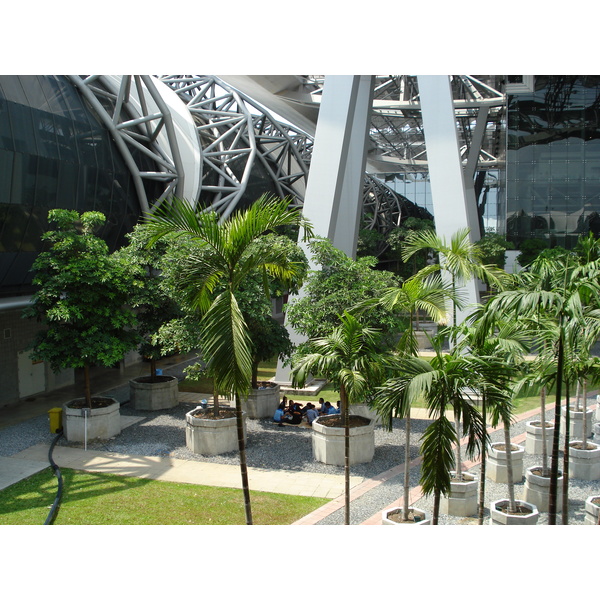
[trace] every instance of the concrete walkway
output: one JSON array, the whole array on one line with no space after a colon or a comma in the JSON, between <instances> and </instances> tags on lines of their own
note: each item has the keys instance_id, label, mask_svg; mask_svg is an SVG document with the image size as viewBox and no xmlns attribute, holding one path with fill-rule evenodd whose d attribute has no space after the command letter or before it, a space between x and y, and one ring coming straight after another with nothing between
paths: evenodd
<instances>
[{"instance_id":1,"label":"concrete walkway","mask_svg":"<svg viewBox=\"0 0 600 600\"><path fill-rule=\"evenodd\" d=\"M240 468L236 465L226 465L165 457L129 455L56 446L53 452L53 460L60 467L99 473L109 473L127 476L175 482L234 488L241 488ZM251 490L334 499L344 493L344 476L278 470L274 471L254 468L248 468L249 484ZM49 467L48 455L49 445L38 444L8 458L0 457L0 489L42 470ZM357 486L363 479L359 477L351 477L351 486Z\"/></svg>"}]
</instances>

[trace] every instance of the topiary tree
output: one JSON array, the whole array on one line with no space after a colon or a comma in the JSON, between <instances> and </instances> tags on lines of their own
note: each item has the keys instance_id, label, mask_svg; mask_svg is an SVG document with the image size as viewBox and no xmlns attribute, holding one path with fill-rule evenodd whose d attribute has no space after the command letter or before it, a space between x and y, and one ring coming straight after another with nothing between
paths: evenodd
<instances>
[{"instance_id":1,"label":"topiary tree","mask_svg":"<svg viewBox=\"0 0 600 600\"><path fill-rule=\"evenodd\" d=\"M77 211L57 209L49 211L48 221L57 226L41 237L50 247L39 255L33 265L34 275L33 283L39 288L33 295L31 306L24 311L24 316L38 319L47 327L35 337L32 355L34 359L47 361L55 372L68 368L84 368L84 396L88 408L92 408L89 370L92 365L99 363L105 366L112 366L139 343L134 311L128 303L132 290L139 285L140 270L117 254L110 254L106 243L94 234L94 230L105 222L104 214L97 212L85 212L80 215Z\"/></svg>"}]
</instances>

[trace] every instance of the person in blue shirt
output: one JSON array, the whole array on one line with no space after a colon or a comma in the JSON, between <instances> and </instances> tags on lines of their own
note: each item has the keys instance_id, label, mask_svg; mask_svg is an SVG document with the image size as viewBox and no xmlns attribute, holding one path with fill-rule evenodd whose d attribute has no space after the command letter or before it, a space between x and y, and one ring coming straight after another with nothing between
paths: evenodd
<instances>
[{"instance_id":1,"label":"person in blue shirt","mask_svg":"<svg viewBox=\"0 0 600 600\"><path fill-rule=\"evenodd\" d=\"M306 413L305 413L307 420L308 424L311 425L314 420L319 416L318 412L315 407L312 403L308 403Z\"/></svg>"},{"instance_id":2,"label":"person in blue shirt","mask_svg":"<svg viewBox=\"0 0 600 600\"><path fill-rule=\"evenodd\" d=\"M273 418L274 422L281 424L282 419L284 414L285 406L283 402L282 401L278 407L275 412Z\"/></svg>"}]
</instances>

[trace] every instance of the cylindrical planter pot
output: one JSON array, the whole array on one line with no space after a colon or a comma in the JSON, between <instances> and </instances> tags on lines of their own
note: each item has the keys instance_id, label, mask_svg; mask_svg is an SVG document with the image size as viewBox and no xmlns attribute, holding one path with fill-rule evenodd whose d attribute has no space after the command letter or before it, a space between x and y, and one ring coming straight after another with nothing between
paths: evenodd
<instances>
[{"instance_id":1,"label":"cylindrical planter pot","mask_svg":"<svg viewBox=\"0 0 600 600\"><path fill-rule=\"evenodd\" d=\"M476 475L466 472L462 472L463 481L451 481L451 487L449 496L442 496L440 500L440 512L449 515L467 517L476 514L478 510L478 479ZM449 474L454 478L455 472L453 471Z\"/></svg>"},{"instance_id":2,"label":"cylindrical planter pot","mask_svg":"<svg viewBox=\"0 0 600 600\"><path fill-rule=\"evenodd\" d=\"M69 442L87 442L95 440L106 440L114 437L121 432L120 403L112 398L95 396L92 400L93 404L104 404L104 406L95 407L90 410L85 407L85 399L75 399L63 404L63 434Z\"/></svg>"},{"instance_id":3,"label":"cylindrical planter pot","mask_svg":"<svg viewBox=\"0 0 600 600\"><path fill-rule=\"evenodd\" d=\"M203 418L195 415L205 415L213 410L197 408L186 414L186 445L188 449L197 454L208 455L218 455L238 450L237 423L234 409L229 409L231 417L215 419L211 418ZM245 424L246 416L244 412L243 416L244 426L244 439L246 439L246 429Z\"/></svg>"},{"instance_id":4,"label":"cylindrical planter pot","mask_svg":"<svg viewBox=\"0 0 600 600\"><path fill-rule=\"evenodd\" d=\"M598 525L598 521L600 509L600 496L591 496L586 499L585 505L586 515L585 513L584 523L591 525Z\"/></svg>"},{"instance_id":5,"label":"cylindrical planter pot","mask_svg":"<svg viewBox=\"0 0 600 600\"><path fill-rule=\"evenodd\" d=\"M600 443L600 422L597 422L593 424L593 436L594 442L599 443Z\"/></svg>"},{"instance_id":6,"label":"cylindrical planter pot","mask_svg":"<svg viewBox=\"0 0 600 600\"><path fill-rule=\"evenodd\" d=\"M280 403L280 387L277 383L271 387L267 387L256 389L251 389L245 398L243 406L248 418L253 419L272 418L276 410Z\"/></svg>"},{"instance_id":7,"label":"cylindrical planter pot","mask_svg":"<svg viewBox=\"0 0 600 600\"><path fill-rule=\"evenodd\" d=\"M600 480L600 446L590 442L586 442L587 449L574 447L582 444L582 440L575 440L569 443L569 478L590 481Z\"/></svg>"},{"instance_id":8,"label":"cylindrical planter pot","mask_svg":"<svg viewBox=\"0 0 600 600\"><path fill-rule=\"evenodd\" d=\"M499 483L508 483L507 453L504 449L505 445L503 442L492 443L488 448L488 457L486 465L486 476L492 481ZM513 444L511 446L511 455L513 483L517 483L521 481L523 476L523 460L525 451L524 447Z\"/></svg>"},{"instance_id":9,"label":"cylindrical planter pot","mask_svg":"<svg viewBox=\"0 0 600 600\"><path fill-rule=\"evenodd\" d=\"M314 459L325 464L343 466L345 465L345 443L344 436L345 428L341 426L330 426L326 424L337 419L343 415L327 415L316 418L312 424L312 446ZM351 418L353 422L362 424L349 427L350 443L350 464L366 463L372 461L374 454L374 425L371 420L354 414Z\"/></svg>"},{"instance_id":10,"label":"cylindrical planter pot","mask_svg":"<svg viewBox=\"0 0 600 600\"><path fill-rule=\"evenodd\" d=\"M134 378L129 381L130 391L130 399L135 410L146 410L151 411L167 409L177 406L179 394L177 377L160 375L162 376L157 376L156 381L152 381L151 376Z\"/></svg>"},{"instance_id":11,"label":"cylindrical planter pot","mask_svg":"<svg viewBox=\"0 0 600 600\"><path fill-rule=\"evenodd\" d=\"M540 421L531 421L526 423L526 433L525 452L528 454L542 455L543 451L542 429ZM552 448L552 442L554 431L554 423L551 421L546 421L545 425L546 435L546 446L545 453L547 456L551 454Z\"/></svg>"},{"instance_id":12,"label":"cylindrical planter pot","mask_svg":"<svg viewBox=\"0 0 600 600\"><path fill-rule=\"evenodd\" d=\"M537 507L530 503L519 500L516 501L517 508L523 511L516 514L510 514L506 511L509 504L509 499L503 499L491 503L490 510L490 525L536 525L539 518L539 512Z\"/></svg>"},{"instance_id":13,"label":"cylindrical planter pot","mask_svg":"<svg viewBox=\"0 0 600 600\"><path fill-rule=\"evenodd\" d=\"M426 512L411 506L409 506L409 518L406 522L402 520L403 512L403 507L394 507L390 509L382 511L382 525L431 525L431 520L426 513Z\"/></svg>"},{"instance_id":14,"label":"cylindrical planter pot","mask_svg":"<svg viewBox=\"0 0 600 600\"><path fill-rule=\"evenodd\" d=\"M534 466L526 469L525 474L524 494L523 499L527 502L536 506L539 511L548 513L549 507L550 477L545 477L541 476L542 466ZM561 506L562 500L563 473L559 470L557 482L557 506Z\"/></svg>"},{"instance_id":15,"label":"cylindrical planter pot","mask_svg":"<svg viewBox=\"0 0 600 600\"><path fill-rule=\"evenodd\" d=\"M574 411L571 406L570 416L569 439L581 439L583 434L583 411ZM591 436L592 432L592 417L594 412L591 408L586 411L587 423L587 428L588 436ZM564 433L566 429L566 421L565 416L567 407L561 407L561 429Z\"/></svg>"},{"instance_id":16,"label":"cylindrical planter pot","mask_svg":"<svg viewBox=\"0 0 600 600\"><path fill-rule=\"evenodd\" d=\"M349 414L354 415L358 415L369 419L373 422L374 426L381 425L381 417L376 411L371 409L366 403L359 403L355 404L351 404L349 407Z\"/></svg>"}]
</instances>

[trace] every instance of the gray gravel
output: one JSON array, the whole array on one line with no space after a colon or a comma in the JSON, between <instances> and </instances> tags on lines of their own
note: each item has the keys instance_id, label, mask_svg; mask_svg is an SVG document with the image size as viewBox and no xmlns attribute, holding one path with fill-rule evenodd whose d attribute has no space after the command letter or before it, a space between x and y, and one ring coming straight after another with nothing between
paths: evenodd
<instances>
[{"instance_id":1,"label":"gray gravel","mask_svg":"<svg viewBox=\"0 0 600 600\"><path fill-rule=\"evenodd\" d=\"M122 402L121 414L143 417L141 421L126 428L112 440L88 444L88 449L152 456L170 456L176 458L234 465L239 464L237 452L216 456L196 455L187 449L185 443L185 413L197 405L182 403L173 409L152 413L134 410L128 402L129 390L126 384L105 394ZM312 458L311 430L307 428L281 428L266 419L247 421L247 461L250 468L277 469L343 475L344 468L318 463ZM394 419L391 433L380 427L375 427L375 455L370 463L351 466L351 475L367 478L374 477L404 462L404 439L403 420ZM10 456L38 443L51 443L54 438L48 431L48 416L42 415L15 426L3 429L0 433L0 456ZM400 475L384 482L352 502L350 515L352 524L359 524L402 497L404 476ZM590 496L600 494L600 482L571 480L569 490L569 524L583 524L585 499ZM428 421L413 419L411 423L411 459L419 455L419 438ZM507 485L494 483L488 479L486 483L486 506L491 501L507 497ZM440 515L440 524L476 524L476 519ZM343 523L344 510L339 510L324 519L319 524L330 525ZM434 498L422 498L415 505L431 513ZM524 467L540 464L540 457L525 454ZM525 422L513 424L510 432L513 437L525 431ZM411 486L418 486L419 468L414 468L411 474ZM522 498L524 480L514 485L516 498ZM82 444L68 443L62 437L58 445L78 447ZM503 441L502 431L492 435L492 441ZM181 377L181 366L168 371ZM539 524L547 523L547 514L541 513ZM470 471L478 475L479 466ZM547 418L552 419L554 415L549 410Z\"/></svg>"}]
</instances>

